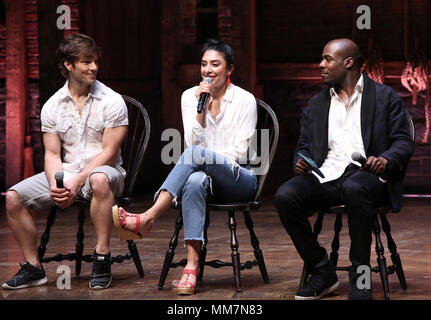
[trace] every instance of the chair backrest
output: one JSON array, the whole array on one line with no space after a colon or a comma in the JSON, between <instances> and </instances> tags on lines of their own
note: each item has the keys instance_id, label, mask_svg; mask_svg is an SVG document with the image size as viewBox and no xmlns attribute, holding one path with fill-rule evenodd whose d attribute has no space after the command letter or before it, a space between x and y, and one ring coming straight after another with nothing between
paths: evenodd
<instances>
[{"instance_id":1,"label":"chair backrest","mask_svg":"<svg viewBox=\"0 0 431 320\"><path fill-rule=\"evenodd\" d=\"M408 122L410 133L411 139L412 137L413 142L415 142L415 130L413 121L408 111L406 110L405 110Z\"/></svg>"},{"instance_id":2,"label":"chair backrest","mask_svg":"<svg viewBox=\"0 0 431 320\"><path fill-rule=\"evenodd\" d=\"M121 147L121 154L123 161L123 166L127 173L123 195L125 197L131 196L135 183L142 165L145 152L149 141L151 128L150 121L147 111L140 102L126 95L122 95L123 98L127 106L129 123L127 135Z\"/></svg>"},{"instance_id":3,"label":"chair backrest","mask_svg":"<svg viewBox=\"0 0 431 320\"><path fill-rule=\"evenodd\" d=\"M268 172L274 157L277 147L279 135L279 125L278 120L274 112L271 107L261 100L256 98L257 105L258 111L258 118L256 128L257 138L258 136L257 145L257 153L262 159L262 160L259 166L261 168L266 168L262 173L257 176L258 180L258 185L256 193L254 198L255 202L259 197L263 187ZM267 152L262 153L262 144L261 137L268 137L269 147L268 145ZM263 133L264 129L266 131L264 135Z\"/></svg>"}]
</instances>

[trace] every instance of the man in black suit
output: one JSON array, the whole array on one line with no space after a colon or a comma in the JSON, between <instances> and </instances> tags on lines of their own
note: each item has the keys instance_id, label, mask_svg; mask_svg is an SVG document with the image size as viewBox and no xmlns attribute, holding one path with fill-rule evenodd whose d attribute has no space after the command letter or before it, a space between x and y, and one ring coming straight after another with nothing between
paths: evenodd
<instances>
[{"instance_id":1,"label":"man in black suit","mask_svg":"<svg viewBox=\"0 0 431 320\"><path fill-rule=\"evenodd\" d=\"M295 299L317 299L334 291L338 286L338 279L334 267L330 262L326 251L313 236L312 229L307 217L311 215L313 210L342 204L346 205L351 244L349 257L353 267L349 274L350 284L349 299L372 299L371 289L360 289L356 286L357 266L370 264L371 238L374 207L388 202L395 213L400 210L402 195L402 182L408 161L413 153L413 143L410 135L407 117L401 98L389 87L375 82L360 72L360 50L354 42L348 39L337 39L329 42L324 48L320 65L322 81L329 86L310 99L303 112L302 127L294 159L294 165L297 176L280 186L275 196L275 202L282 224L290 236L297 250L311 274L311 278L304 287L297 292ZM300 159L298 153L313 159L325 177L318 176L304 160ZM358 152L368 160L363 167L351 159L352 152ZM386 180L381 178L383 172L386 176Z\"/></svg>"}]
</instances>

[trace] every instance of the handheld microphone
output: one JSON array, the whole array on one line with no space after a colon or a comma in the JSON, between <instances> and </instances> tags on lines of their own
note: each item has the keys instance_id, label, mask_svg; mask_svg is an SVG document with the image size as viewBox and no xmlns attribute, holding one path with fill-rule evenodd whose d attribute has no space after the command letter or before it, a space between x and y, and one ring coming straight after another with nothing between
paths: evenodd
<instances>
[{"instance_id":1,"label":"handheld microphone","mask_svg":"<svg viewBox=\"0 0 431 320\"><path fill-rule=\"evenodd\" d=\"M352 160L359 162L362 165L360 166L364 166L366 164L367 160L366 158L362 156L359 152L353 152L351 155ZM388 178L386 173L384 172L381 173L377 176L384 180L387 180Z\"/></svg>"},{"instance_id":2,"label":"handheld microphone","mask_svg":"<svg viewBox=\"0 0 431 320\"><path fill-rule=\"evenodd\" d=\"M60 189L63 188L64 188L63 180L64 178L64 173L62 172L57 172L55 173L56 187Z\"/></svg>"},{"instance_id":3,"label":"handheld microphone","mask_svg":"<svg viewBox=\"0 0 431 320\"><path fill-rule=\"evenodd\" d=\"M363 167L366 164L367 160L366 158L362 156L359 152L353 152L351 155L352 160L359 162Z\"/></svg>"},{"instance_id":4,"label":"handheld microphone","mask_svg":"<svg viewBox=\"0 0 431 320\"><path fill-rule=\"evenodd\" d=\"M209 98L209 93L205 92L201 93L197 107L197 113L201 113L206 103L208 96ZM212 83L212 79L208 77L206 77L202 80L210 84Z\"/></svg>"}]
</instances>

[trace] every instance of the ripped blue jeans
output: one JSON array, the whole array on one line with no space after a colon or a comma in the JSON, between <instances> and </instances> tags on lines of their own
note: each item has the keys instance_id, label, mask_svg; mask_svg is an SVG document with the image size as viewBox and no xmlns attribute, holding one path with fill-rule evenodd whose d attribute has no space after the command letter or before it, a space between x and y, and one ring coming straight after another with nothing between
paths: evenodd
<instances>
[{"instance_id":1,"label":"ripped blue jeans","mask_svg":"<svg viewBox=\"0 0 431 320\"><path fill-rule=\"evenodd\" d=\"M155 200L163 189L167 191L173 196L172 204L177 205L177 199L181 198L184 229L184 240L195 240L204 241L204 230L206 207L206 203L208 199L217 203L244 202L252 200L257 188L257 180L253 171L249 169L242 167L237 163L220 154L196 145L194 145L184 151L179 160L155 195Z\"/></svg>"}]
</instances>

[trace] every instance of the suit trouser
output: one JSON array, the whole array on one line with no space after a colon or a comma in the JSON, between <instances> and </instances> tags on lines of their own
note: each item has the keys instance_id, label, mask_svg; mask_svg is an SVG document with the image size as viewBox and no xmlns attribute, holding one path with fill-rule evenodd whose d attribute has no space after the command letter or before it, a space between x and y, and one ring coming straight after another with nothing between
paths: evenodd
<instances>
[{"instance_id":1,"label":"suit trouser","mask_svg":"<svg viewBox=\"0 0 431 320\"><path fill-rule=\"evenodd\" d=\"M294 177L279 187L275 195L275 204L284 227L291 238L299 254L307 266L314 266L328 257L326 250L319 245L312 232L312 228L308 218L313 214L313 210L326 208L331 206L345 204L348 216L349 233L351 240L351 244L349 258L354 266L365 264L369 265L371 248L374 207L388 202L384 183L380 181L378 177L370 172L359 170L357 166L351 164L346 169L341 177L335 180L321 184L317 178L311 173Z\"/></svg>"}]
</instances>

